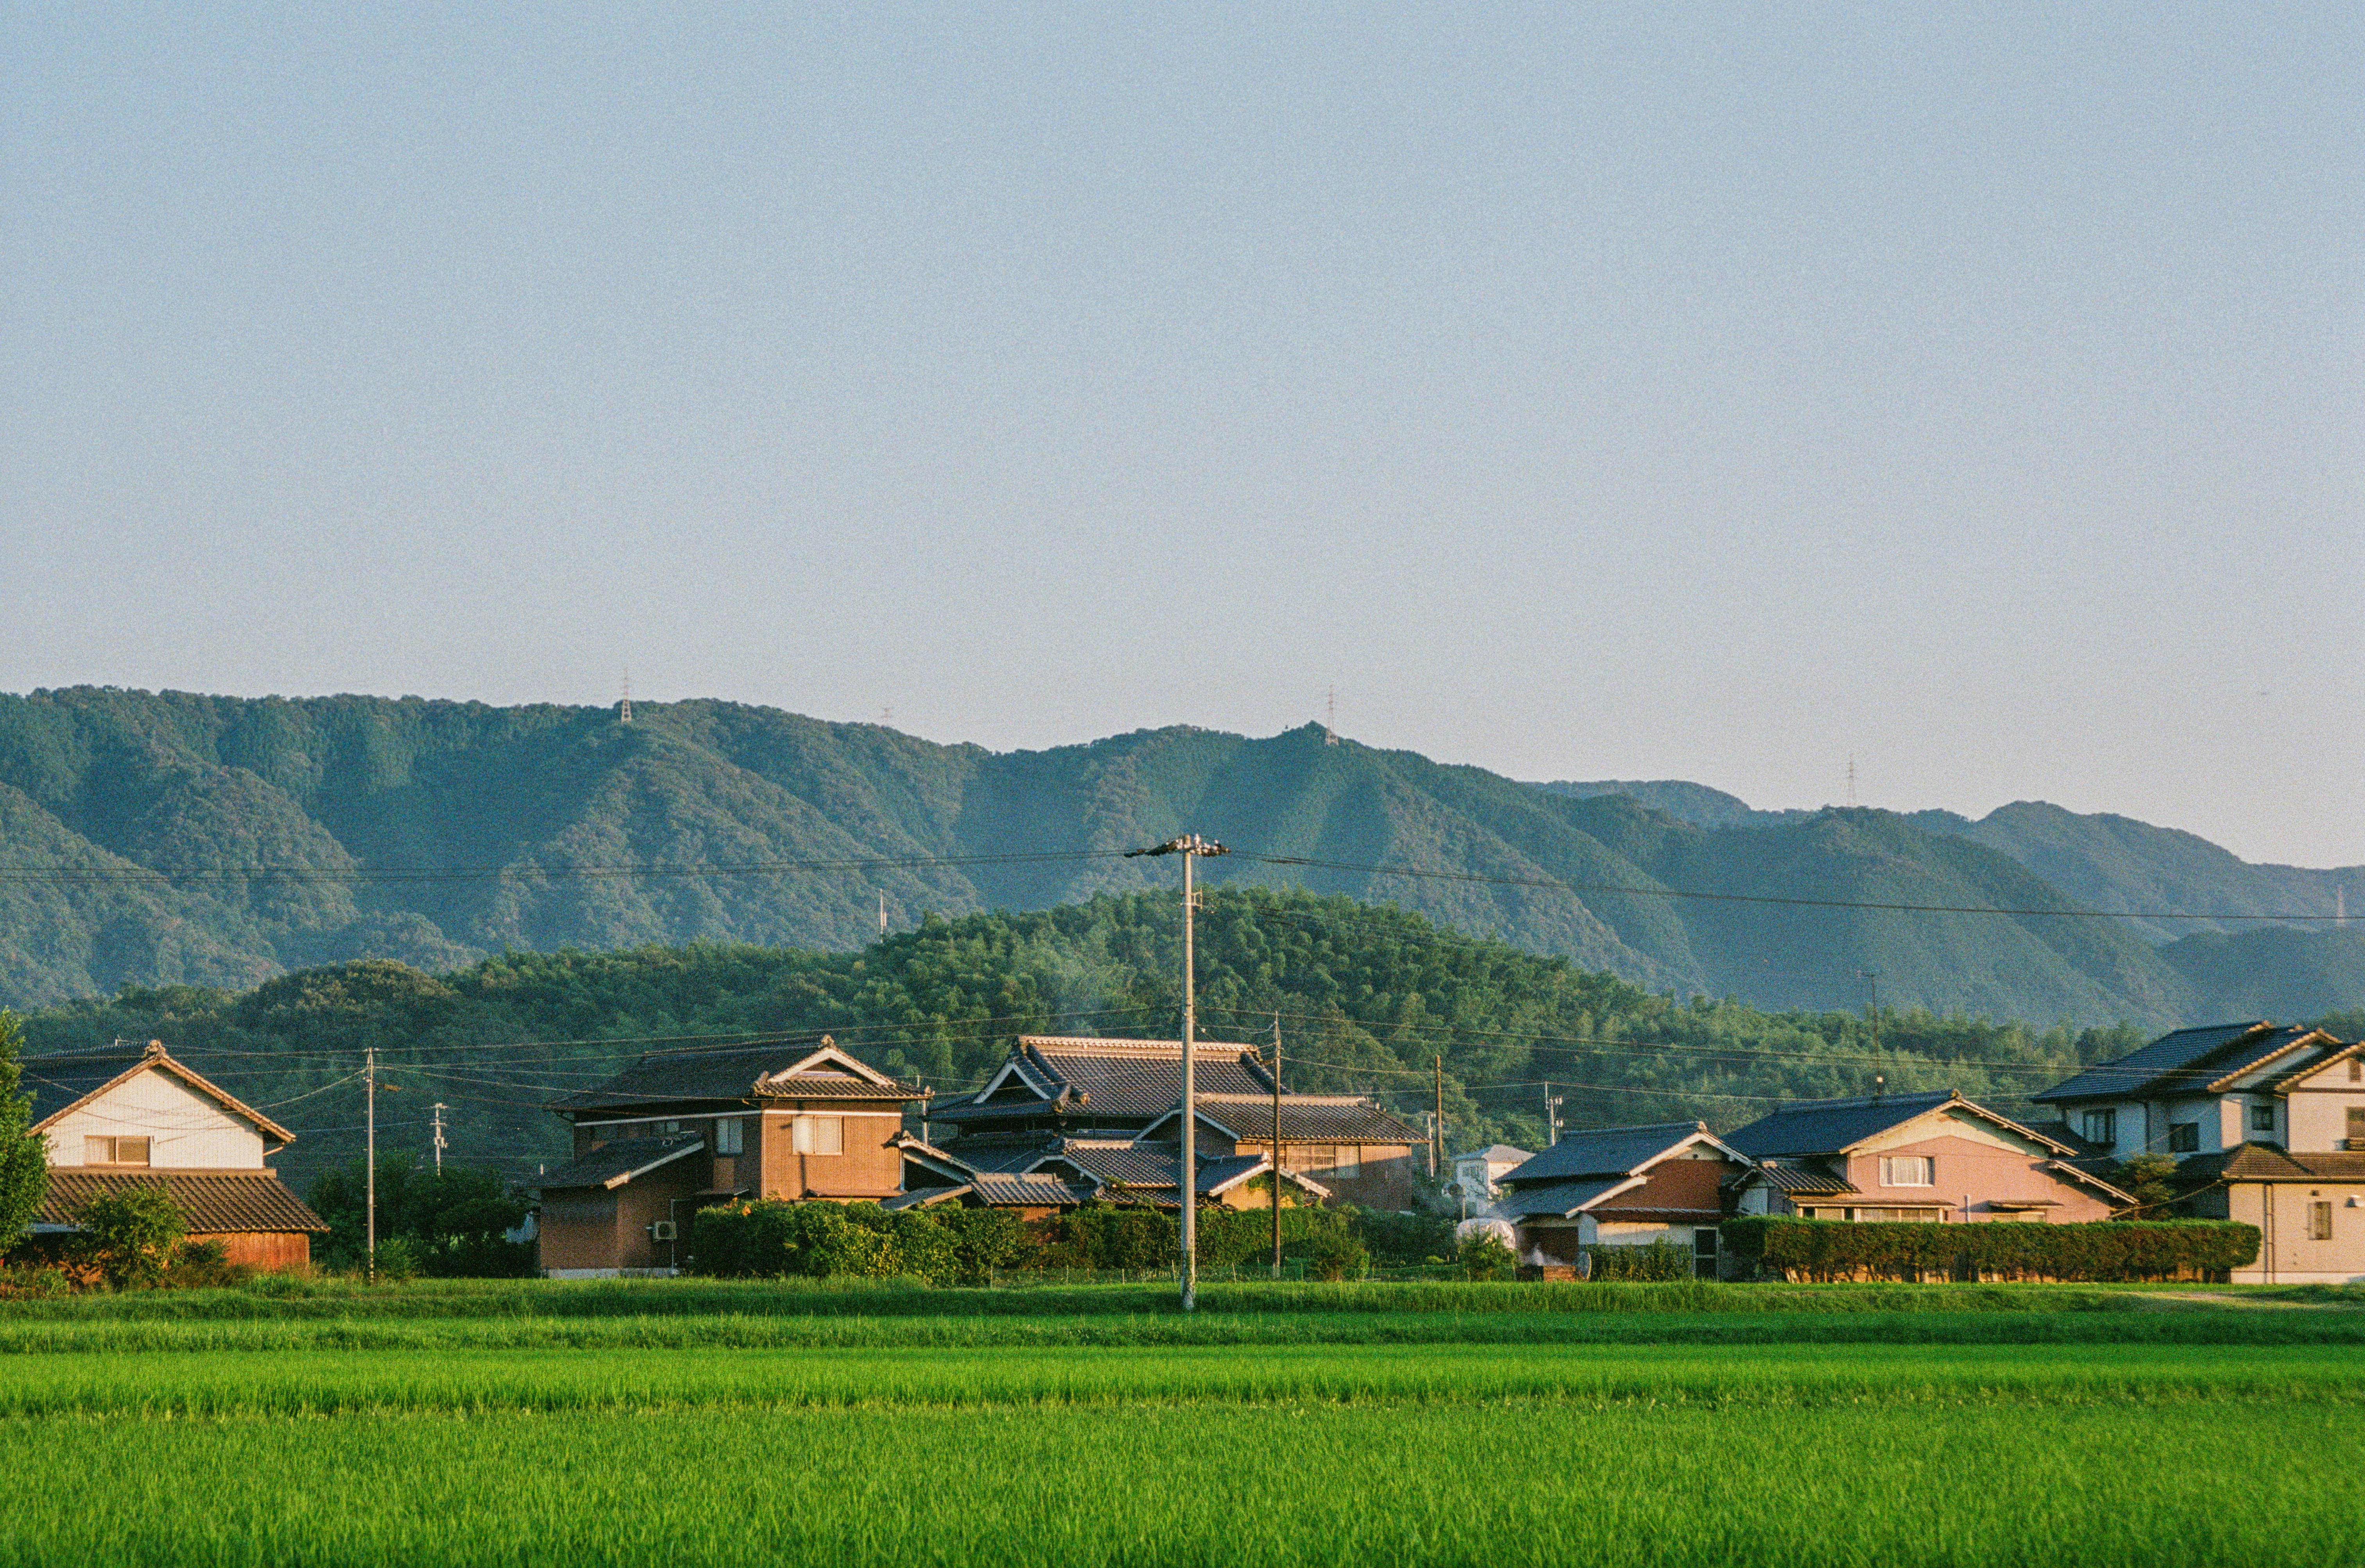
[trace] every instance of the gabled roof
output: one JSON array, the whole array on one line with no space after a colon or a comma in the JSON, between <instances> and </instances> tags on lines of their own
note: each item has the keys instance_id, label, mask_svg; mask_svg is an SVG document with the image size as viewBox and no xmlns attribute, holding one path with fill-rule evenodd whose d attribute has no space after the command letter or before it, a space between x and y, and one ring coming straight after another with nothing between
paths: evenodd
<instances>
[{"instance_id":1,"label":"gabled roof","mask_svg":"<svg viewBox=\"0 0 2365 1568\"><path fill-rule=\"evenodd\" d=\"M1876 1137L1936 1110L1962 1112L2024 1138L2059 1157L2076 1152L2069 1146L2002 1116L1949 1090L1796 1103L1782 1107L1728 1135L1725 1140L1751 1161L1783 1156L1840 1155Z\"/></svg>"},{"instance_id":2,"label":"gabled roof","mask_svg":"<svg viewBox=\"0 0 2365 1568\"><path fill-rule=\"evenodd\" d=\"M2180 1187L2214 1181L2249 1181L2277 1182L2365 1182L2365 1152L2290 1152L2271 1144L2247 1142L2231 1150L2190 1157L2179 1162L2172 1178Z\"/></svg>"},{"instance_id":3,"label":"gabled roof","mask_svg":"<svg viewBox=\"0 0 2365 1568\"><path fill-rule=\"evenodd\" d=\"M33 1132L40 1132L75 1108L148 1070L160 1071L255 1126L267 1140L282 1147L295 1140L293 1132L241 1101L173 1057L161 1042L151 1040L142 1047L118 1047L101 1051L66 1053L22 1058L22 1086L32 1101Z\"/></svg>"},{"instance_id":4,"label":"gabled roof","mask_svg":"<svg viewBox=\"0 0 2365 1568\"><path fill-rule=\"evenodd\" d=\"M2259 1088L2268 1092L2285 1093L2303 1081L2328 1067L2365 1055L2365 1041L2339 1045L2327 1037L2328 1047L2307 1053L2304 1057Z\"/></svg>"},{"instance_id":5,"label":"gabled roof","mask_svg":"<svg viewBox=\"0 0 2365 1568\"><path fill-rule=\"evenodd\" d=\"M1502 1184L1515 1188L1579 1177L1639 1176L1647 1167L1695 1142L1704 1142L1730 1159L1742 1159L1732 1148L1708 1132L1704 1123L1695 1121L1584 1130L1564 1135L1560 1141L1498 1178Z\"/></svg>"},{"instance_id":6,"label":"gabled roof","mask_svg":"<svg viewBox=\"0 0 2365 1568\"><path fill-rule=\"evenodd\" d=\"M1789 1160L1767 1159L1758 1161L1732 1182L1737 1188L1757 1181L1788 1195L1833 1196L1853 1194L1859 1191L1853 1183L1827 1170Z\"/></svg>"},{"instance_id":7,"label":"gabled roof","mask_svg":"<svg viewBox=\"0 0 2365 1568\"><path fill-rule=\"evenodd\" d=\"M1450 1156L1450 1162L1483 1158L1489 1163L1519 1163L1533 1158L1532 1152L1500 1144L1494 1144L1484 1148L1466 1151Z\"/></svg>"},{"instance_id":8,"label":"gabled roof","mask_svg":"<svg viewBox=\"0 0 2365 1568\"><path fill-rule=\"evenodd\" d=\"M907 1173L914 1164L951 1184L961 1184L973 1173L970 1168L956 1157L906 1132L899 1132L891 1146L902 1151Z\"/></svg>"},{"instance_id":9,"label":"gabled roof","mask_svg":"<svg viewBox=\"0 0 2365 1568\"><path fill-rule=\"evenodd\" d=\"M2248 1023L2194 1027L2172 1032L2124 1057L2091 1068L2031 1097L2038 1103L2111 1098L2138 1099L2174 1093L2215 1092L2237 1079L2311 1045L2337 1046L2329 1035L2300 1026L2279 1026L2266 1020Z\"/></svg>"},{"instance_id":10,"label":"gabled roof","mask_svg":"<svg viewBox=\"0 0 2365 1568\"><path fill-rule=\"evenodd\" d=\"M991 1080L973 1096L932 1113L932 1117L957 1123L1046 1112L1062 1104L1089 1115L1125 1119L1156 1116L1171 1110L1180 1101L1182 1056L1180 1041L1093 1037L1022 1036ZM1194 1088L1198 1093L1269 1097L1272 1085L1252 1046L1199 1040L1193 1048Z\"/></svg>"},{"instance_id":11,"label":"gabled roof","mask_svg":"<svg viewBox=\"0 0 2365 1568\"><path fill-rule=\"evenodd\" d=\"M662 1139L631 1138L616 1140L571 1164L535 1178L532 1185L537 1192L585 1187L613 1190L656 1170L705 1148L705 1138L697 1135L682 1135Z\"/></svg>"},{"instance_id":12,"label":"gabled roof","mask_svg":"<svg viewBox=\"0 0 2365 1568\"><path fill-rule=\"evenodd\" d=\"M95 1198L118 1195L140 1188L162 1188L173 1198L190 1234L326 1232L330 1227L270 1170L189 1170L101 1171L77 1168L52 1168L44 1199L33 1224L51 1231L76 1228L73 1214Z\"/></svg>"},{"instance_id":13,"label":"gabled roof","mask_svg":"<svg viewBox=\"0 0 2365 1568\"><path fill-rule=\"evenodd\" d=\"M1419 1145L1426 1136L1362 1096L1283 1095L1281 1100L1281 1139L1285 1144L1338 1142ZM1272 1136L1272 1097L1265 1095L1197 1094L1194 1098L1199 1121L1237 1139L1270 1141ZM1144 1138L1180 1121L1180 1106L1174 1106L1142 1128Z\"/></svg>"},{"instance_id":14,"label":"gabled roof","mask_svg":"<svg viewBox=\"0 0 2365 1568\"><path fill-rule=\"evenodd\" d=\"M1570 1217L1617 1193L1642 1185L1643 1178L1621 1174L1606 1176L1556 1179L1537 1182L1510 1190L1495 1204L1496 1213L1513 1220L1546 1215Z\"/></svg>"},{"instance_id":15,"label":"gabled roof","mask_svg":"<svg viewBox=\"0 0 2365 1568\"><path fill-rule=\"evenodd\" d=\"M926 1098L926 1092L880 1072L846 1052L826 1035L717 1048L690 1048L648 1053L608 1082L552 1103L549 1108L563 1114L625 1108L679 1108L704 1103L756 1103L769 1099L825 1098L908 1102Z\"/></svg>"}]
</instances>

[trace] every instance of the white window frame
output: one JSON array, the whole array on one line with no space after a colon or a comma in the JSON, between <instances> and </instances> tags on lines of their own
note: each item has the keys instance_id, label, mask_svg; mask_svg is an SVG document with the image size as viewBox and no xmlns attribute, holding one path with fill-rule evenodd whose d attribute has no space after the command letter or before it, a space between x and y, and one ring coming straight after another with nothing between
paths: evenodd
<instances>
[{"instance_id":1,"label":"white window frame","mask_svg":"<svg viewBox=\"0 0 2365 1568\"><path fill-rule=\"evenodd\" d=\"M84 1166L145 1169L152 1168L153 1138L148 1136L86 1135L84 1138ZM141 1158L133 1161L120 1157L124 1144L139 1144ZM102 1158L92 1159L92 1145L102 1145Z\"/></svg>"},{"instance_id":2,"label":"white window frame","mask_svg":"<svg viewBox=\"0 0 2365 1568\"><path fill-rule=\"evenodd\" d=\"M842 1156L845 1152L844 1137L845 1117L834 1114L801 1114L792 1118L792 1149L796 1154L818 1157Z\"/></svg>"},{"instance_id":3,"label":"white window frame","mask_svg":"<svg viewBox=\"0 0 2365 1568\"><path fill-rule=\"evenodd\" d=\"M714 1153L721 1156L736 1156L744 1152L744 1119L739 1117L723 1117L715 1122L715 1143Z\"/></svg>"},{"instance_id":4,"label":"white window frame","mask_svg":"<svg viewBox=\"0 0 2365 1568\"><path fill-rule=\"evenodd\" d=\"M1880 1184L1884 1187L1906 1187L1920 1188L1935 1186L1934 1158L1930 1156L1889 1156L1880 1158Z\"/></svg>"}]
</instances>

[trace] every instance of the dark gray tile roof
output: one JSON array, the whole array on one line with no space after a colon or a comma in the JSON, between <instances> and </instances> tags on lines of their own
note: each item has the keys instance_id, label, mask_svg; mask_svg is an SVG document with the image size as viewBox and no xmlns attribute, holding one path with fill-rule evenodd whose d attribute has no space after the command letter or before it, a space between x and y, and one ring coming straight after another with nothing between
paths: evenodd
<instances>
[{"instance_id":1,"label":"dark gray tile roof","mask_svg":"<svg viewBox=\"0 0 2365 1568\"><path fill-rule=\"evenodd\" d=\"M1071 1101L1082 1096L1082 1113L1123 1120L1153 1117L1171 1110L1180 1100L1182 1058L1180 1042L1089 1037L1023 1036L1014 1051L1026 1073L1056 1097L1064 1089ZM1256 1058L1255 1047L1202 1040L1194 1048L1194 1090L1201 1094L1271 1095L1271 1080ZM932 1119L973 1120L993 1104L981 1099L932 1113ZM1020 1114L1021 1106L1042 1104L1040 1100L1011 1100L1003 1114Z\"/></svg>"},{"instance_id":2,"label":"dark gray tile roof","mask_svg":"<svg viewBox=\"0 0 2365 1568\"><path fill-rule=\"evenodd\" d=\"M1737 1185L1754 1177L1785 1194L1808 1195L1846 1195L1859 1191L1851 1182L1826 1170L1785 1161L1766 1160L1760 1163L1744 1175L1734 1180Z\"/></svg>"},{"instance_id":3,"label":"dark gray tile roof","mask_svg":"<svg viewBox=\"0 0 2365 1568\"><path fill-rule=\"evenodd\" d=\"M1560 1142L1537 1154L1499 1179L1502 1183L1514 1186L1575 1177L1616 1174L1621 1177L1680 1141L1705 1130L1697 1121L1582 1130L1564 1134Z\"/></svg>"},{"instance_id":4,"label":"dark gray tile roof","mask_svg":"<svg viewBox=\"0 0 2365 1568\"><path fill-rule=\"evenodd\" d=\"M1048 1174L981 1174L970 1182L971 1189L983 1203L994 1207L1074 1206L1091 1200L1097 1189Z\"/></svg>"},{"instance_id":5,"label":"dark gray tile roof","mask_svg":"<svg viewBox=\"0 0 2365 1568\"><path fill-rule=\"evenodd\" d=\"M52 1168L46 1194L33 1223L48 1226L71 1226L73 1212L95 1198L116 1195L140 1187L162 1188L172 1197L191 1234L326 1232L330 1227L271 1171L198 1171L164 1170L131 1172Z\"/></svg>"},{"instance_id":6,"label":"dark gray tile roof","mask_svg":"<svg viewBox=\"0 0 2365 1568\"><path fill-rule=\"evenodd\" d=\"M1611 1176L1540 1181L1510 1191L1496 1204L1496 1211L1508 1218L1517 1219L1552 1215L1565 1215L1624 1185L1631 1179L1622 1172Z\"/></svg>"},{"instance_id":7,"label":"dark gray tile roof","mask_svg":"<svg viewBox=\"0 0 2365 1568\"><path fill-rule=\"evenodd\" d=\"M2231 1181L2365 1182L2365 1152L2291 1152L2270 1144L2245 1143L2229 1151L2191 1157L2180 1161L2174 1173L2174 1181L2181 1187L2221 1180Z\"/></svg>"},{"instance_id":8,"label":"dark gray tile roof","mask_svg":"<svg viewBox=\"0 0 2365 1568\"><path fill-rule=\"evenodd\" d=\"M768 1098L831 1098L912 1102L924 1096L918 1087L894 1082L890 1087L867 1082L857 1075L835 1070L792 1074L789 1070L831 1043L827 1036L807 1036L718 1050L695 1048L650 1053L607 1082L553 1103L552 1109L563 1112L635 1108L667 1109L704 1103L746 1103Z\"/></svg>"},{"instance_id":9,"label":"dark gray tile roof","mask_svg":"<svg viewBox=\"0 0 2365 1568\"><path fill-rule=\"evenodd\" d=\"M2195 1027L2172 1032L2120 1058L2090 1068L2031 1097L2038 1103L2103 1097L2137 1097L2207 1082L2226 1069L2209 1065L2223 1059L2270 1054L2276 1036L2292 1034L2263 1020L2247 1023Z\"/></svg>"},{"instance_id":10,"label":"dark gray tile roof","mask_svg":"<svg viewBox=\"0 0 2365 1568\"><path fill-rule=\"evenodd\" d=\"M1835 1153L1948 1103L1956 1097L1948 1090L1846 1099L1802 1102L1787 1105L1726 1136L1723 1141L1751 1159Z\"/></svg>"},{"instance_id":11,"label":"dark gray tile roof","mask_svg":"<svg viewBox=\"0 0 2365 1568\"><path fill-rule=\"evenodd\" d=\"M705 1148L705 1138L695 1134L659 1138L624 1138L608 1144L579 1160L535 1178L532 1184L537 1190L621 1186L640 1173L689 1155Z\"/></svg>"},{"instance_id":12,"label":"dark gray tile roof","mask_svg":"<svg viewBox=\"0 0 2365 1568\"><path fill-rule=\"evenodd\" d=\"M1069 1140L1056 1153L1102 1182L1121 1183L1131 1188L1172 1187L1176 1185L1176 1160L1171 1146L1104 1145Z\"/></svg>"},{"instance_id":13,"label":"dark gray tile roof","mask_svg":"<svg viewBox=\"0 0 2365 1568\"><path fill-rule=\"evenodd\" d=\"M1363 1098L1341 1096L1284 1096L1281 1105L1282 1142L1378 1144L1419 1146L1426 1140L1422 1132ZM1271 1141L1273 1104L1269 1092L1261 1096L1199 1094L1195 1099L1202 1122L1219 1126L1239 1139ZM1180 1114L1171 1109L1145 1131L1176 1126Z\"/></svg>"}]
</instances>

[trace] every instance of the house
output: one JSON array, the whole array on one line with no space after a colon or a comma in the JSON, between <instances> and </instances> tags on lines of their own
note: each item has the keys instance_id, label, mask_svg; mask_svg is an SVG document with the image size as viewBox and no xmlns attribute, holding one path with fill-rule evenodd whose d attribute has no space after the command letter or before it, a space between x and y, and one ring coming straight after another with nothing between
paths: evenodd
<instances>
[{"instance_id":1,"label":"house","mask_svg":"<svg viewBox=\"0 0 2365 1568\"><path fill-rule=\"evenodd\" d=\"M1014 1209L1026 1220L1042 1217L1092 1202L1130 1203L1179 1210L1178 1145L1154 1138L1075 1138L987 1139L959 1146L967 1156L906 1138L905 1194L886 1202L889 1207L928 1206L946 1202ZM1229 1207L1263 1208L1271 1161L1263 1154L1201 1155L1197 1188L1199 1202ZM1283 1170L1284 1202L1317 1204L1331 1196L1329 1190L1302 1174Z\"/></svg>"},{"instance_id":2,"label":"house","mask_svg":"<svg viewBox=\"0 0 2365 1568\"><path fill-rule=\"evenodd\" d=\"M2079 1142L2097 1165L2146 1152L2174 1157L2175 1213L2194 1217L2238 1220L2259 1226L2263 1240L2258 1262L2231 1273L2236 1282L2331 1282L2365 1281L2365 1043L2343 1042L2323 1030L2259 1021L2177 1030L2121 1058L2086 1070L2034 1097L2063 1116L2062 1137Z\"/></svg>"},{"instance_id":3,"label":"house","mask_svg":"<svg viewBox=\"0 0 2365 1568\"><path fill-rule=\"evenodd\" d=\"M1736 1212L1856 1221L1946 1222L2023 1220L2066 1222L2106 1219L2134 1200L2102 1176L2072 1163L2077 1148L1997 1114L1951 1091L1793 1103L1725 1136L1748 1163L1730 1190Z\"/></svg>"},{"instance_id":4,"label":"house","mask_svg":"<svg viewBox=\"0 0 2365 1568\"><path fill-rule=\"evenodd\" d=\"M1497 1183L1506 1173L1533 1157L1531 1153L1510 1146L1498 1144L1451 1157L1449 1163L1452 1180L1447 1193L1459 1202L1462 1216L1466 1218L1491 1204L1498 1195Z\"/></svg>"},{"instance_id":5,"label":"house","mask_svg":"<svg viewBox=\"0 0 2365 1568\"><path fill-rule=\"evenodd\" d=\"M293 1142L295 1134L171 1056L161 1041L144 1046L23 1059L22 1083L32 1101L32 1131L45 1140L50 1169L47 1194L31 1227L36 1237L62 1238L77 1229L73 1214L92 1200L144 1186L165 1190L181 1211L189 1240L219 1242L229 1260L272 1271L302 1271L309 1268L311 1239L330 1228L265 1163L269 1155Z\"/></svg>"},{"instance_id":6,"label":"house","mask_svg":"<svg viewBox=\"0 0 2365 1568\"><path fill-rule=\"evenodd\" d=\"M677 1271L682 1260L687 1221L698 1208L742 1198L884 1200L902 1191L904 1107L925 1099L925 1092L875 1070L822 1036L719 1048L652 1052L610 1081L553 1103L549 1108L573 1124L574 1160L538 1177L537 1256L544 1274L564 1279Z\"/></svg>"},{"instance_id":7,"label":"house","mask_svg":"<svg viewBox=\"0 0 2365 1568\"><path fill-rule=\"evenodd\" d=\"M1597 1247L1640 1246L1664 1241L1690 1250L1701 1277L1716 1277L1726 1184L1748 1168L1748 1160L1698 1121L1576 1131L1502 1175L1495 1213L1514 1226L1515 1251L1524 1264L1547 1271L1575 1264L1581 1253Z\"/></svg>"},{"instance_id":8,"label":"house","mask_svg":"<svg viewBox=\"0 0 2365 1568\"><path fill-rule=\"evenodd\" d=\"M1053 1152L1110 1166L1116 1148L1134 1148L1130 1160L1165 1160L1164 1193L1178 1193L1171 1167L1179 1148L1182 1049L1179 1040L1023 1036L977 1093L928 1111L928 1126L945 1135L935 1147L973 1170L1030 1170ZM1279 1094L1278 1157L1285 1188L1363 1206L1407 1210L1418 1200L1424 1160L1424 1136L1364 1096L1283 1093ZM1263 1206L1272 1183L1259 1181L1275 1157L1275 1081L1253 1046L1195 1041L1193 1049L1196 1151L1202 1163L1202 1191L1210 1169L1236 1175L1219 1196L1245 1206ZM1085 1180L1115 1180L1089 1170Z\"/></svg>"}]
</instances>

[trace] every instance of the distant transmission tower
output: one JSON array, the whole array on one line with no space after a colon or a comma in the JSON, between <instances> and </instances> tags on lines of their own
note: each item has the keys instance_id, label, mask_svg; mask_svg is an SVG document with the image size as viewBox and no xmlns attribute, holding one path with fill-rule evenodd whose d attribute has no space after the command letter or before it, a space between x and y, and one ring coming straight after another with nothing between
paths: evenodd
<instances>
[{"instance_id":1,"label":"distant transmission tower","mask_svg":"<svg viewBox=\"0 0 2365 1568\"><path fill-rule=\"evenodd\" d=\"M1328 689L1326 703L1326 720L1324 729L1325 745L1334 745L1338 743L1335 729L1335 687Z\"/></svg>"},{"instance_id":2,"label":"distant transmission tower","mask_svg":"<svg viewBox=\"0 0 2365 1568\"><path fill-rule=\"evenodd\" d=\"M619 722L627 723L633 722L633 711L630 687L629 666L623 672L622 694L619 709Z\"/></svg>"},{"instance_id":3,"label":"distant transmission tower","mask_svg":"<svg viewBox=\"0 0 2365 1568\"><path fill-rule=\"evenodd\" d=\"M1856 767L1855 756L1850 753L1847 762L1847 795L1848 802L1852 807L1857 803Z\"/></svg>"}]
</instances>

